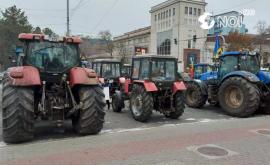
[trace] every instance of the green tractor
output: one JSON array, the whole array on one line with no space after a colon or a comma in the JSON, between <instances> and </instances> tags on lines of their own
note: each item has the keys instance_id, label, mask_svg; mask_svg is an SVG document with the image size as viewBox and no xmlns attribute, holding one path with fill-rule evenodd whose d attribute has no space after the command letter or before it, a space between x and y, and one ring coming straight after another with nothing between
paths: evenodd
<instances>
[{"instance_id":1,"label":"green tractor","mask_svg":"<svg viewBox=\"0 0 270 165\"><path fill-rule=\"evenodd\" d=\"M219 59L220 63L217 72L210 72L203 75L207 81L203 81L199 80L194 81L192 86L189 86L186 92L186 101L187 105L195 108L199 108L205 104L207 100L211 100L211 101L219 104L225 112L232 116L241 117L247 117L255 113L258 109L262 109L268 113L270 110L270 73L265 71L260 71L260 55L256 53L246 52L224 52Z\"/></svg>"},{"instance_id":2,"label":"green tractor","mask_svg":"<svg viewBox=\"0 0 270 165\"><path fill-rule=\"evenodd\" d=\"M105 102L103 89L99 83L98 78L94 70L81 67L81 62L80 57L79 46L81 39L77 37L57 37L53 38L40 34L31 34L21 33L18 37L24 45L23 50L17 57L17 66L8 69L4 76L3 85L3 108L2 112L3 126L3 140L8 143L18 143L32 140L34 137L34 126L37 121L42 120L46 120L54 123L56 127L61 127L66 120L71 120L75 131L81 135L98 134L103 127L105 112L104 113Z\"/></svg>"},{"instance_id":3,"label":"green tractor","mask_svg":"<svg viewBox=\"0 0 270 165\"><path fill-rule=\"evenodd\" d=\"M145 55L133 57L132 62L132 69L131 80L125 80L124 90L119 91L115 93L113 101L114 106L121 110L124 100L124 96L128 96L130 101L130 110L134 119L141 122L146 122L150 119L153 109L163 114L168 118L177 119L183 114L185 106L184 105L184 92L186 88L182 80L179 79L177 75L177 59L173 57L169 56Z\"/></svg>"}]
</instances>

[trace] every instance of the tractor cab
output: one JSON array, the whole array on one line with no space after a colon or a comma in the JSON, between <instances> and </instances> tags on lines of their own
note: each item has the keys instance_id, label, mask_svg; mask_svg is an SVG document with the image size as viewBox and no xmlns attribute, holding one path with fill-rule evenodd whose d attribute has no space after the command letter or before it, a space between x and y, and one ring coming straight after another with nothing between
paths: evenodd
<instances>
[{"instance_id":1,"label":"tractor cab","mask_svg":"<svg viewBox=\"0 0 270 165\"><path fill-rule=\"evenodd\" d=\"M104 78L105 81L110 81L117 80L121 75L121 61L116 59L97 59L93 61L92 67L97 73L100 78Z\"/></svg>"},{"instance_id":2,"label":"tractor cab","mask_svg":"<svg viewBox=\"0 0 270 165\"><path fill-rule=\"evenodd\" d=\"M220 62L218 78L221 79L228 74L237 71L243 71L251 73L255 75L257 75L260 71L260 55L256 53L240 52L224 52L220 57Z\"/></svg>"},{"instance_id":3,"label":"tractor cab","mask_svg":"<svg viewBox=\"0 0 270 165\"><path fill-rule=\"evenodd\" d=\"M102 85L104 88L105 98L108 105L108 109L110 109L110 100L111 96L115 93L116 90L119 90L120 86L121 74L121 61L116 59L95 59L92 64L92 68L97 72L100 82L101 80Z\"/></svg>"},{"instance_id":4,"label":"tractor cab","mask_svg":"<svg viewBox=\"0 0 270 165\"><path fill-rule=\"evenodd\" d=\"M129 64L123 64L122 67L122 73L121 73L123 77L130 78L131 74L131 65Z\"/></svg>"},{"instance_id":5,"label":"tractor cab","mask_svg":"<svg viewBox=\"0 0 270 165\"><path fill-rule=\"evenodd\" d=\"M81 43L81 39L76 37L72 37L68 38L60 37L51 38L47 36L39 34L32 35L28 34L19 34L19 38L24 44L24 52L18 54L17 60L19 65L23 65L32 66L36 67L39 70L42 80L49 82L61 81L61 75L66 74L70 71L70 69L74 67L78 67L81 65L79 49L79 44Z\"/></svg>"},{"instance_id":6,"label":"tractor cab","mask_svg":"<svg viewBox=\"0 0 270 165\"><path fill-rule=\"evenodd\" d=\"M138 56L133 58L132 71L132 80L138 80L154 82L158 88L159 89L171 89L173 82L177 81L178 80L177 71L177 59L173 57L169 56L157 56L151 55L147 56Z\"/></svg>"}]
</instances>

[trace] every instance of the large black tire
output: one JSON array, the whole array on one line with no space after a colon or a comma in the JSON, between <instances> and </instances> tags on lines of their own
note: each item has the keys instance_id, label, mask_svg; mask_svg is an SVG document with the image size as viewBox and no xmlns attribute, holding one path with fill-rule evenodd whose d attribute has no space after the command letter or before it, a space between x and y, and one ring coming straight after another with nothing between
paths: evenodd
<instances>
[{"instance_id":1,"label":"large black tire","mask_svg":"<svg viewBox=\"0 0 270 165\"><path fill-rule=\"evenodd\" d=\"M34 136L34 94L33 89L25 87L14 87L10 86L7 80L8 79L5 79L3 85L3 107L2 112L3 126L3 141L7 143L17 143L26 142L32 140Z\"/></svg>"},{"instance_id":2,"label":"large black tire","mask_svg":"<svg viewBox=\"0 0 270 165\"><path fill-rule=\"evenodd\" d=\"M222 83L218 94L219 102L223 110L228 114L235 117L248 117L253 114L258 110L260 102L260 97L258 88L255 85L240 77L231 77L226 80Z\"/></svg>"},{"instance_id":3,"label":"large black tire","mask_svg":"<svg viewBox=\"0 0 270 165\"><path fill-rule=\"evenodd\" d=\"M270 113L270 96L266 97L263 97L261 100L260 107L259 108L259 112L265 114L269 115Z\"/></svg>"},{"instance_id":4,"label":"large black tire","mask_svg":"<svg viewBox=\"0 0 270 165\"><path fill-rule=\"evenodd\" d=\"M147 122L150 118L152 113L153 107L153 99L152 94L146 91L144 87L145 86L134 84L130 98L130 110L134 119L137 121L143 122Z\"/></svg>"},{"instance_id":5,"label":"large black tire","mask_svg":"<svg viewBox=\"0 0 270 165\"><path fill-rule=\"evenodd\" d=\"M171 113L164 115L168 118L174 119L178 119L184 112L185 106L184 100L184 96L183 92L177 92L175 95L175 107L173 112L169 112Z\"/></svg>"},{"instance_id":6,"label":"large black tire","mask_svg":"<svg viewBox=\"0 0 270 165\"><path fill-rule=\"evenodd\" d=\"M115 91L115 92L112 97L112 108L114 112L120 113L122 110L124 106L124 100L120 91Z\"/></svg>"},{"instance_id":7,"label":"large black tire","mask_svg":"<svg viewBox=\"0 0 270 165\"><path fill-rule=\"evenodd\" d=\"M192 108L200 108L205 105L208 98L208 96L203 94L203 92L201 88L198 84L197 82L192 81L187 83L186 82L187 88L187 90L185 92L185 104Z\"/></svg>"},{"instance_id":8,"label":"large black tire","mask_svg":"<svg viewBox=\"0 0 270 165\"><path fill-rule=\"evenodd\" d=\"M77 119L73 119L73 125L77 133L81 135L91 135L98 134L101 130L103 127L104 120L105 114L105 107L106 105L105 100L105 96L103 92L103 90L101 86L84 86L79 88L79 95L80 101L82 104L82 108L79 115Z\"/></svg>"}]
</instances>

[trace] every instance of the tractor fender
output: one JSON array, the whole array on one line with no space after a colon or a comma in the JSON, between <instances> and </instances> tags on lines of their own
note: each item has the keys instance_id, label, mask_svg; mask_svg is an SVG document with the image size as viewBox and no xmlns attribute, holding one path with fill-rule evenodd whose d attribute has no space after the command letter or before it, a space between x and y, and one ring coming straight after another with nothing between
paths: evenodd
<instances>
[{"instance_id":1,"label":"tractor fender","mask_svg":"<svg viewBox=\"0 0 270 165\"><path fill-rule=\"evenodd\" d=\"M5 73L8 78L9 81L11 86L39 86L42 84L41 81L39 72L37 68L30 66L21 66L17 67L14 67L8 68L7 72Z\"/></svg>"},{"instance_id":2,"label":"tractor fender","mask_svg":"<svg viewBox=\"0 0 270 165\"><path fill-rule=\"evenodd\" d=\"M95 71L91 69L85 68L76 67L71 69L69 74L70 78L70 86L73 87L77 85L96 85L100 83L100 82Z\"/></svg>"},{"instance_id":3,"label":"tractor fender","mask_svg":"<svg viewBox=\"0 0 270 165\"><path fill-rule=\"evenodd\" d=\"M270 84L270 73L265 71L259 71L258 73L258 77L260 80L261 81L266 84Z\"/></svg>"},{"instance_id":4,"label":"tractor fender","mask_svg":"<svg viewBox=\"0 0 270 165\"><path fill-rule=\"evenodd\" d=\"M194 81L193 82L199 86L201 90L203 95L208 95L208 88L206 83L205 82L198 79L194 79Z\"/></svg>"},{"instance_id":5,"label":"tractor fender","mask_svg":"<svg viewBox=\"0 0 270 165\"><path fill-rule=\"evenodd\" d=\"M260 79L254 74L250 72L244 71L234 71L230 73L225 75L220 82L220 84L224 82L227 79L231 77L241 77L245 79L250 82L255 83L260 82Z\"/></svg>"},{"instance_id":6,"label":"tractor fender","mask_svg":"<svg viewBox=\"0 0 270 165\"><path fill-rule=\"evenodd\" d=\"M182 91L186 90L186 88L185 84L181 81L179 82L174 82L173 87L173 94L177 93L178 91Z\"/></svg>"},{"instance_id":7,"label":"tractor fender","mask_svg":"<svg viewBox=\"0 0 270 165\"><path fill-rule=\"evenodd\" d=\"M127 94L129 93L130 86L131 84L131 80L130 79L126 79L124 85L124 93Z\"/></svg>"},{"instance_id":8,"label":"tractor fender","mask_svg":"<svg viewBox=\"0 0 270 165\"><path fill-rule=\"evenodd\" d=\"M153 92L158 91L158 89L154 83L152 82L147 81L135 80L134 83L143 84L147 92Z\"/></svg>"}]
</instances>

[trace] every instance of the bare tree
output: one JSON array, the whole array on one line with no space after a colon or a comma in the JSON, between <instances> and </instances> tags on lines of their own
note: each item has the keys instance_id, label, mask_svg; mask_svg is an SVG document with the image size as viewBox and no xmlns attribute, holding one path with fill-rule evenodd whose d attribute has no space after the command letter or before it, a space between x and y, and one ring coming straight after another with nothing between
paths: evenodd
<instances>
[{"instance_id":1,"label":"bare tree","mask_svg":"<svg viewBox=\"0 0 270 165\"><path fill-rule=\"evenodd\" d=\"M253 50L252 43L252 37L248 36L249 35L244 35L240 34L237 32L230 32L227 38L227 43L229 44L227 50L228 51L243 50L247 49L249 50Z\"/></svg>"},{"instance_id":2,"label":"bare tree","mask_svg":"<svg viewBox=\"0 0 270 165\"><path fill-rule=\"evenodd\" d=\"M120 56L122 64L126 63L127 61L128 51L124 43L120 43L118 47L119 52L119 56Z\"/></svg>"},{"instance_id":3,"label":"bare tree","mask_svg":"<svg viewBox=\"0 0 270 165\"><path fill-rule=\"evenodd\" d=\"M112 39L112 33L111 35L110 31L106 30L107 31L100 31L99 33L99 37L104 43L105 41L106 48L105 46L105 51L111 55L112 58L113 54L114 46Z\"/></svg>"},{"instance_id":4,"label":"bare tree","mask_svg":"<svg viewBox=\"0 0 270 165\"><path fill-rule=\"evenodd\" d=\"M260 48L259 48L260 50L261 55L262 53L262 46L264 43L266 39L265 36L266 34L270 34L270 24L267 28L267 25L265 21L259 21L255 27L257 29L258 35L256 38L256 42L259 43Z\"/></svg>"},{"instance_id":5,"label":"bare tree","mask_svg":"<svg viewBox=\"0 0 270 165\"><path fill-rule=\"evenodd\" d=\"M260 21L256 24L255 28L257 31L257 33L261 35L261 34L265 34L267 30L267 25L265 21Z\"/></svg>"}]
</instances>

